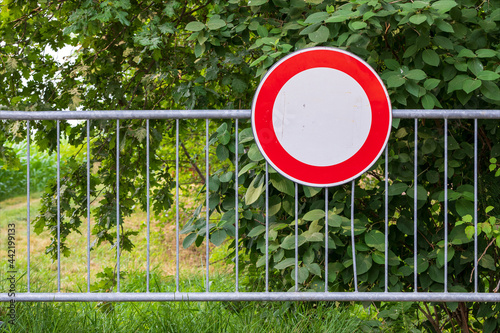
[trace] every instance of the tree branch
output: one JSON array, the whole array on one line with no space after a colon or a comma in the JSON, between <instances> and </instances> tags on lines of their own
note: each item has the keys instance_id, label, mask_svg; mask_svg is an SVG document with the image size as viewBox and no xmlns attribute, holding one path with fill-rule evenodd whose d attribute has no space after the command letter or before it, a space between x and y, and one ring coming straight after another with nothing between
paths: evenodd
<instances>
[{"instance_id":1,"label":"tree branch","mask_svg":"<svg viewBox=\"0 0 500 333\"><path fill-rule=\"evenodd\" d=\"M189 154L184 144L184 143L181 142L180 144L186 156L191 164L202 180L204 184L206 184L206 180L202 173L199 169L197 165L194 163Z\"/></svg>"}]
</instances>

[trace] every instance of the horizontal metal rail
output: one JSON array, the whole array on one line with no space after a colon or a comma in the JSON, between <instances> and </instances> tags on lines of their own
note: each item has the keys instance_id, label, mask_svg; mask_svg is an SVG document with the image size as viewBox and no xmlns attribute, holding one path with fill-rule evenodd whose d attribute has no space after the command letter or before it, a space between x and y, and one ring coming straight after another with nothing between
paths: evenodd
<instances>
[{"instance_id":1,"label":"horizontal metal rail","mask_svg":"<svg viewBox=\"0 0 500 333\"><path fill-rule=\"evenodd\" d=\"M265 182L266 242L265 292L239 292L239 249L236 245L235 276L236 287L234 292L210 292L210 250L208 240L206 244L206 271L205 292L180 292L179 286L179 119L206 119L205 138L205 163L206 181L209 182L209 119L235 119L235 141L238 142L238 119L250 118L252 110L112 110L110 111L0 111L0 120L27 120L27 242L27 292L15 293L15 301L67 302L128 301L317 301L413 301L436 302L500 302L500 293L478 293L477 259L477 145L477 119L500 119L500 110L393 110L393 118L415 119L415 132L414 181L417 185L417 170L418 119L444 119L444 189L445 195L444 210L448 212L448 176L447 172L448 154L448 119L474 119L474 222L475 226L474 241L474 292L466 293L448 292L448 262L444 263L444 292L418 292L417 255L414 264L414 292L388 292L388 256L385 256L385 287L383 292L358 291L356 267L356 248L352 245L354 292L332 292L328 290L328 269L325 270L325 291L317 292L298 292L298 277L295 269L295 292L269 292L268 198L269 172L266 164ZM90 293L90 216L87 217L87 292L75 293L61 291L61 263L59 243L60 214L58 212L57 231L57 292L47 293L32 292L30 280L30 181L30 120L57 120L57 145L58 149L57 172L57 211L59 212L60 183L59 142L61 120L91 120L92 119L116 120L116 170L120 170L120 119L146 119L146 130L149 134L149 119L176 119L176 257L175 292L150 292L150 228L149 135L147 135L146 157L147 173L147 227L146 292L129 293L120 291L120 247L117 246L116 292L106 293ZM388 148L384 151L386 157L384 174L385 182L385 253L388 253L388 167ZM295 267L298 267L298 190L295 183ZM414 249L417 250L417 186L414 186ZM352 181L351 200L351 241L354 245L354 200L355 182ZM120 176L117 171L116 180L116 220L120 220L119 192ZM90 160L90 156L87 161L87 211L89 211ZM0 293L0 302L11 302L14 298L7 293ZM448 244L448 225L447 214L444 214L445 236L444 243ZM328 188L325 188L325 220L328 220ZM238 178L235 177L235 206L238 207ZM87 121L87 156L89 156L90 125ZM328 263L328 242L325 236L325 269ZM236 211L235 221L236 231L235 239L239 240L238 229L238 211ZM209 209L205 211L207 224L205 233L209 235ZM209 207L209 190L207 186L206 191L206 207ZM117 222L117 237L120 237L120 224ZM236 159L235 174L238 174L239 167ZM325 223L325 233L328 234L328 223ZM447 258L447 247L445 247L445 258ZM236 143L236 154L238 157L238 147Z\"/></svg>"},{"instance_id":2,"label":"horizontal metal rail","mask_svg":"<svg viewBox=\"0 0 500 333\"><path fill-rule=\"evenodd\" d=\"M56 302L135 302L158 301L374 301L408 301L441 302L500 302L500 293L472 293L406 292L193 292L157 293L153 292L147 293L121 293L16 293L15 301ZM5 294L0 294L0 302L7 302L11 299Z\"/></svg>"},{"instance_id":3,"label":"horizontal metal rail","mask_svg":"<svg viewBox=\"0 0 500 333\"><path fill-rule=\"evenodd\" d=\"M0 120L75 120L98 119L243 119L250 118L251 114L251 110L109 110L105 111L35 111L31 112L25 111L0 111ZM394 118L406 118L410 119L417 118L440 119L500 119L500 110L458 110L440 109L432 110L406 109L402 110L394 109L392 112Z\"/></svg>"}]
</instances>

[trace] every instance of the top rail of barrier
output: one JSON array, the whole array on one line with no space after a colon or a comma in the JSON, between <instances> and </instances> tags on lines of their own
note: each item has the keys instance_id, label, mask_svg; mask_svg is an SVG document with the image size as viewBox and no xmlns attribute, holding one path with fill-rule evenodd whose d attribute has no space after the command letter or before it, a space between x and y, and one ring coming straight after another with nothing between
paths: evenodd
<instances>
[{"instance_id":1,"label":"top rail of barrier","mask_svg":"<svg viewBox=\"0 0 500 333\"><path fill-rule=\"evenodd\" d=\"M448 119L474 119L474 190L475 222L474 243L474 292L448 292L448 262L444 263L444 292L388 292L388 256L385 257L385 292L361 292L357 290L355 245L352 248L355 292L330 292L326 283L324 292L298 292L297 275L295 292L270 292L268 284L269 269L266 263L266 292L240 292L238 280L238 247L236 247L236 292L210 292L209 287L209 249L207 241L206 258L206 292L179 292L179 207L178 203L179 183L179 119L206 119L205 147L206 179L209 180L209 119L235 119L235 141L238 142L238 119L247 119L251 117L251 110L120 110L96 111L0 111L0 120L27 120L27 171L28 177L27 196L28 200L27 217L27 280L27 292L16 293L15 300L20 301L243 301L292 301L296 300L355 301L418 301L473 302L477 301L500 302L500 292L478 292L477 205L477 169L478 160L477 147L478 119L500 119L500 110L437 110L397 109L393 111L393 118L406 119L415 119L414 181L417 185L418 139L418 119L444 119L444 211L448 211L448 154ZM176 280L176 293L149 292L149 139L147 141L146 155L148 175L147 182L148 222L147 276L146 280L147 292L128 293L120 291L120 248L117 246L117 291L109 293L90 293L90 215L88 216L87 245L87 292L74 293L70 292L61 292L61 274L60 251L58 246L57 275L57 292L49 293L30 292L30 213L29 209L30 187L30 139L30 120L57 120L57 143L58 151L57 174L57 197L60 198L60 171L59 154L60 120L98 120L116 120L116 170L120 170L119 134L120 130L119 119L146 119L146 130L149 134L149 119L172 119L176 120ZM388 149L386 148L384 175L385 191L385 253L388 253L388 218L387 214L388 200ZM417 186L414 190L414 254L417 250ZM354 195L355 183L353 180L351 200L351 226L352 244L354 244ZM89 202L90 160L87 158L87 211L90 211ZM414 287L418 286L417 256L414 256ZM448 242L448 216L444 213L445 237L444 243ZM0 302L8 302L12 300L10 294L0 292ZM90 136L90 121L87 121L87 156L90 156L89 144ZM119 221L119 208L120 198L118 189L116 199L117 205L116 215ZM295 240L295 267L298 267L297 240ZM266 201L268 193L268 170L266 164ZM295 189L295 207L298 207L297 183ZM209 206L209 193L206 187L206 207ZM238 193L238 177L236 177L234 193ZM268 244L266 242L266 262L269 262ZM328 250L325 250L325 265L328 265ZM120 180L118 171L116 181L117 190ZM235 164L235 174L238 175L238 163ZM325 281L328 281L328 270L325 270ZM447 258L447 247L444 247L444 257ZM240 196L235 195L236 207ZM328 234L328 224L325 224L325 233ZM121 225L117 222L117 236ZM60 222L58 218L58 245ZM210 233L207 221L206 234ZM329 188L325 187L325 199ZM266 236L268 231L268 224L266 219ZM238 224L238 213L234 222ZM205 221L209 220L208 210ZM235 145L237 155L239 145ZM328 208L324 219L328 218ZM297 227L294 235L298 237ZM266 216L268 207L266 203Z\"/></svg>"},{"instance_id":2,"label":"top rail of barrier","mask_svg":"<svg viewBox=\"0 0 500 333\"><path fill-rule=\"evenodd\" d=\"M250 118L252 110L246 109L240 110L106 110L84 111L0 111L0 120L75 120L98 119L205 119L243 119ZM500 119L500 110L486 110L470 109L466 110L446 109L393 109L393 118L405 118L412 119L416 118L439 119Z\"/></svg>"}]
</instances>

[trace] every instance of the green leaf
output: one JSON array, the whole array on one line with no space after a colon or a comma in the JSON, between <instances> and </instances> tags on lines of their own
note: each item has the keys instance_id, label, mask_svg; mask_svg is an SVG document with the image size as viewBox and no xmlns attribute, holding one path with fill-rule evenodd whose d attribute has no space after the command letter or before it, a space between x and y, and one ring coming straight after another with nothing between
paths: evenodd
<instances>
[{"instance_id":1,"label":"green leaf","mask_svg":"<svg viewBox=\"0 0 500 333\"><path fill-rule=\"evenodd\" d=\"M204 52L206 49L206 48L205 44L196 44L194 48L195 57L199 58Z\"/></svg>"},{"instance_id":2,"label":"green leaf","mask_svg":"<svg viewBox=\"0 0 500 333\"><path fill-rule=\"evenodd\" d=\"M306 213L303 218L306 221L311 221L318 220L325 217L325 214L324 210L319 209L315 209Z\"/></svg>"},{"instance_id":3,"label":"green leaf","mask_svg":"<svg viewBox=\"0 0 500 333\"><path fill-rule=\"evenodd\" d=\"M437 251L437 261L438 265L443 266L444 266L444 252L445 252L444 248L439 248ZM453 246L450 246L449 245L447 254L448 260L446 261L450 262L454 256L455 250Z\"/></svg>"},{"instance_id":4,"label":"green leaf","mask_svg":"<svg viewBox=\"0 0 500 333\"><path fill-rule=\"evenodd\" d=\"M231 171L227 171L229 172L225 173L219 177L219 179L220 181L226 183L224 182L229 182L233 177L233 172Z\"/></svg>"},{"instance_id":5,"label":"green leaf","mask_svg":"<svg viewBox=\"0 0 500 333\"><path fill-rule=\"evenodd\" d=\"M405 78L400 75L392 75L394 76L390 76L387 80L387 87L390 88L396 88L401 86L406 82Z\"/></svg>"},{"instance_id":6,"label":"green leaf","mask_svg":"<svg viewBox=\"0 0 500 333\"><path fill-rule=\"evenodd\" d=\"M451 0L440 0L435 2L430 6L435 9L440 13L442 14L447 12L449 11L456 6L457 6L457 3L455 1Z\"/></svg>"},{"instance_id":7,"label":"green leaf","mask_svg":"<svg viewBox=\"0 0 500 333\"><path fill-rule=\"evenodd\" d=\"M256 267L261 267L265 265L266 263L266 256L262 256L257 260L256 265Z\"/></svg>"},{"instance_id":8,"label":"green leaf","mask_svg":"<svg viewBox=\"0 0 500 333\"><path fill-rule=\"evenodd\" d=\"M478 74L484 70L484 67L480 60L476 58L472 59L469 59L467 62L467 66L470 71L475 75L477 76Z\"/></svg>"},{"instance_id":9,"label":"green leaf","mask_svg":"<svg viewBox=\"0 0 500 333\"><path fill-rule=\"evenodd\" d=\"M372 266L373 261L372 260L372 256L368 253L357 253L356 256L356 261L357 275L361 275L367 272Z\"/></svg>"},{"instance_id":10,"label":"green leaf","mask_svg":"<svg viewBox=\"0 0 500 333\"><path fill-rule=\"evenodd\" d=\"M264 225L259 225L255 227L247 234L247 237L255 237L265 232L266 228Z\"/></svg>"},{"instance_id":11,"label":"green leaf","mask_svg":"<svg viewBox=\"0 0 500 333\"><path fill-rule=\"evenodd\" d=\"M281 208L281 200L279 196L271 196L273 197L269 198L269 209L268 214L269 216L273 216L278 213Z\"/></svg>"},{"instance_id":12,"label":"green leaf","mask_svg":"<svg viewBox=\"0 0 500 333\"><path fill-rule=\"evenodd\" d=\"M332 227L340 227L342 224L342 217L336 214L329 212L328 219L328 225Z\"/></svg>"},{"instance_id":13,"label":"green leaf","mask_svg":"<svg viewBox=\"0 0 500 333\"><path fill-rule=\"evenodd\" d=\"M196 233L192 233L187 236L186 237L183 241L183 248L185 248L185 249L192 245L196 239L197 238L197 234Z\"/></svg>"},{"instance_id":14,"label":"green leaf","mask_svg":"<svg viewBox=\"0 0 500 333\"><path fill-rule=\"evenodd\" d=\"M407 81L405 87L407 91L411 94L416 97L421 97L425 95L426 94L426 90L422 87L418 85L415 81Z\"/></svg>"},{"instance_id":15,"label":"green leaf","mask_svg":"<svg viewBox=\"0 0 500 333\"><path fill-rule=\"evenodd\" d=\"M417 185L417 200L422 201L426 201L427 199L427 190L421 185ZM406 192L408 196L409 197L413 199L414 197L414 187L412 186L408 188L408 189Z\"/></svg>"},{"instance_id":16,"label":"green leaf","mask_svg":"<svg viewBox=\"0 0 500 333\"><path fill-rule=\"evenodd\" d=\"M257 29L257 32L260 37L268 37L269 32L268 31L266 27L261 25L259 25Z\"/></svg>"},{"instance_id":17,"label":"green leaf","mask_svg":"<svg viewBox=\"0 0 500 333\"><path fill-rule=\"evenodd\" d=\"M427 90L431 90L437 87L441 81L442 80L432 78L428 78L424 83L424 88Z\"/></svg>"},{"instance_id":18,"label":"green leaf","mask_svg":"<svg viewBox=\"0 0 500 333\"><path fill-rule=\"evenodd\" d=\"M461 198L456 201L456 209L458 214L463 217L467 215L469 215L473 213L473 207L474 207L473 203L468 200Z\"/></svg>"},{"instance_id":19,"label":"green leaf","mask_svg":"<svg viewBox=\"0 0 500 333\"><path fill-rule=\"evenodd\" d=\"M408 47L403 55L403 58L408 58L413 56L418 50L417 46L413 44Z\"/></svg>"},{"instance_id":20,"label":"green leaf","mask_svg":"<svg viewBox=\"0 0 500 333\"><path fill-rule=\"evenodd\" d=\"M434 100L432 96L428 94L427 94L423 96L421 100L422 102L422 106L426 109L433 109L435 105L435 104Z\"/></svg>"},{"instance_id":21,"label":"green leaf","mask_svg":"<svg viewBox=\"0 0 500 333\"><path fill-rule=\"evenodd\" d=\"M457 57L464 58L462 57L471 58L475 58L476 56L473 51L464 48L464 49L461 50L457 56Z\"/></svg>"},{"instance_id":22,"label":"green leaf","mask_svg":"<svg viewBox=\"0 0 500 333\"><path fill-rule=\"evenodd\" d=\"M478 57L483 58L487 58L494 57L497 55L497 51L496 51L492 49L478 49L480 50L476 50L475 54L476 53Z\"/></svg>"},{"instance_id":23,"label":"green leaf","mask_svg":"<svg viewBox=\"0 0 500 333\"><path fill-rule=\"evenodd\" d=\"M216 246L220 246L223 242L226 239L227 235L226 231L224 229L220 229L216 231L215 231L210 237L211 242Z\"/></svg>"},{"instance_id":24,"label":"green leaf","mask_svg":"<svg viewBox=\"0 0 500 333\"><path fill-rule=\"evenodd\" d=\"M229 151L225 145L219 144L216 149L216 154L217 158L221 161L225 161L229 156Z\"/></svg>"},{"instance_id":25,"label":"green leaf","mask_svg":"<svg viewBox=\"0 0 500 333\"><path fill-rule=\"evenodd\" d=\"M388 195L391 196L399 195L406 191L408 189L408 185L404 183L393 183L395 184L391 184L388 189Z\"/></svg>"},{"instance_id":26,"label":"green leaf","mask_svg":"<svg viewBox=\"0 0 500 333\"><path fill-rule=\"evenodd\" d=\"M248 3L249 6L259 6L267 3L270 0L249 0Z\"/></svg>"},{"instance_id":27,"label":"green leaf","mask_svg":"<svg viewBox=\"0 0 500 333\"><path fill-rule=\"evenodd\" d=\"M309 276L309 270L305 267L299 267L298 270L298 278L297 282L300 283L304 283L307 279ZM294 268L291 273L291 276L294 281L295 279L295 268Z\"/></svg>"},{"instance_id":28,"label":"green leaf","mask_svg":"<svg viewBox=\"0 0 500 333\"><path fill-rule=\"evenodd\" d=\"M419 25L427 20L427 17L425 15L421 14L416 14L412 16L411 16L409 20L412 23L416 25Z\"/></svg>"},{"instance_id":29,"label":"green leaf","mask_svg":"<svg viewBox=\"0 0 500 333\"><path fill-rule=\"evenodd\" d=\"M337 11L337 12L325 21L325 22L329 23L333 23L344 22L348 20L349 19L349 15L343 11Z\"/></svg>"},{"instance_id":30,"label":"green leaf","mask_svg":"<svg viewBox=\"0 0 500 333\"><path fill-rule=\"evenodd\" d=\"M427 76L425 72L421 70L417 69L413 69L415 70L410 70L405 76L405 77L413 80L417 80L417 81L425 79Z\"/></svg>"},{"instance_id":31,"label":"green leaf","mask_svg":"<svg viewBox=\"0 0 500 333\"><path fill-rule=\"evenodd\" d=\"M432 184L434 184L438 182L439 180L439 172L438 172L434 170L430 170L426 173L426 177L428 181Z\"/></svg>"},{"instance_id":32,"label":"green leaf","mask_svg":"<svg viewBox=\"0 0 500 333\"><path fill-rule=\"evenodd\" d=\"M314 32L308 34L309 39L314 42L317 43L323 43L327 41L330 33L328 28L325 26L321 26L319 29Z\"/></svg>"},{"instance_id":33,"label":"green leaf","mask_svg":"<svg viewBox=\"0 0 500 333\"><path fill-rule=\"evenodd\" d=\"M270 183L279 191L288 194L288 195L293 197L295 194L295 186L293 182L276 173L270 175Z\"/></svg>"},{"instance_id":34,"label":"green leaf","mask_svg":"<svg viewBox=\"0 0 500 333\"><path fill-rule=\"evenodd\" d=\"M465 229L465 233L468 239L471 240L474 235L475 231L475 230L474 226L467 226Z\"/></svg>"},{"instance_id":35,"label":"green leaf","mask_svg":"<svg viewBox=\"0 0 500 333\"><path fill-rule=\"evenodd\" d=\"M290 250L295 249L295 235L289 235L284 239L280 246L284 249L286 250ZM298 235L298 247L299 247L305 243L307 241L305 237L301 235Z\"/></svg>"},{"instance_id":36,"label":"green leaf","mask_svg":"<svg viewBox=\"0 0 500 333\"><path fill-rule=\"evenodd\" d=\"M466 231L467 226L464 224L460 224L462 225L455 226L450 233L449 238L451 240L451 244L455 245L459 245L468 243L472 240L468 237L468 235Z\"/></svg>"},{"instance_id":37,"label":"green leaf","mask_svg":"<svg viewBox=\"0 0 500 333\"><path fill-rule=\"evenodd\" d=\"M246 205L250 205L255 202L264 191L264 177L260 176L259 176L255 178L254 178L247 190L245 194L245 203Z\"/></svg>"},{"instance_id":38,"label":"green leaf","mask_svg":"<svg viewBox=\"0 0 500 333\"><path fill-rule=\"evenodd\" d=\"M238 176L239 177L247 172L256 166L258 164L255 162L251 162L247 164L239 171Z\"/></svg>"},{"instance_id":39,"label":"green leaf","mask_svg":"<svg viewBox=\"0 0 500 333\"><path fill-rule=\"evenodd\" d=\"M324 240L324 235L323 233L315 232L313 233L304 233L305 236L304 236L308 242L323 242Z\"/></svg>"},{"instance_id":40,"label":"green leaf","mask_svg":"<svg viewBox=\"0 0 500 333\"><path fill-rule=\"evenodd\" d=\"M314 196L320 192L321 192L322 188L317 187L303 186L304 194L309 198Z\"/></svg>"},{"instance_id":41,"label":"green leaf","mask_svg":"<svg viewBox=\"0 0 500 333\"><path fill-rule=\"evenodd\" d=\"M317 12L308 16L304 22L306 24L313 24L322 22L328 18L329 16L330 15L326 12Z\"/></svg>"},{"instance_id":42,"label":"green leaf","mask_svg":"<svg viewBox=\"0 0 500 333\"><path fill-rule=\"evenodd\" d=\"M457 90L462 90L465 80L469 79L469 77L465 75L457 75L449 82L448 87L448 91L446 92L450 93Z\"/></svg>"},{"instance_id":43,"label":"green leaf","mask_svg":"<svg viewBox=\"0 0 500 333\"><path fill-rule=\"evenodd\" d=\"M486 319L483 325L483 333L491 333L495 331L495 329L497 326L498 325L497 318L491 317L493 318L490 318Z\"/></svg>"},{"instance_id":44,"label":"green leaf","mask_svg":"<svg viewBox=\"0 0 500 333\"><path fill-rule=\"evenodd\" d=\"M259 64L263 61L267 59L268 57L268 55L266 54L259 57L259 58L253 61L250 65L250 67L253 67Z\"/></svg>"},{"instance_id":45,"label":"green leaf","mask_svg":"<svg viewBox=\"0 0 500 333\"><path fill-rule=\"evenodd\" d=\"M274 267L275 269L282 270L290 266L295 265L295 259L293 258L285 258L284 260L280 262L276 265Z\"/></svg>"},{"instance_id":46,"label":"green leaf","mask_svg":"<svg viewBox=\"0 0 500 333\"><path fill-rule=\"evenodd\" d=\"M400 66L399 62L393 59L385 59L384 62L388 69L395 71L399 70Z\"/></svg>"},{"instance_id":47,"label":"green leaf","mask_svg":"<svg viewBox=\"0 0 500 333\"><path fill-rule=\"evenodd\" d=\"M205 24L202 23L197 21L191 21L193 22L189 22L185 27L185 30L189 31L193 31L194 32L203 30L205 28Z\"/></svg>"},{"instance_id":48,"label":"green leaf","mask_svg":"<svg viewBox=\"0 0 500 333\"><path fill-rule=\"evenodd\" d=\"M319 276L322 276L322 272L320 267L317 263L313 263L311 264L305 265L307 269L308 269L311 274Z\"/></svg>"},{"instance_id":49,"label":"green leaf","mask_svg":"<svg viewBox=\"0 0 500 333\"><path fill-rule=\"evenodd\" d=\"M439 268L435 265L431 265L429 269L429 275L432 280L439 283L444 283L444 270Z\"/></svg>"},{"instance_id":50,"label":"green leaf","mask_svg":"<svg viewBox=\"0 0 500 333\"><path fill-rule=\"evenodd\" d=\"M422 56L424 62L432 66L436 66L435 67L439 65L440 61L439 55L433 50L431 49L427 49L423 51Z\"/></svg>"},{"instance_id":51,"label":"green leaf","mask_svg":"<svg viewBox=\"0 0 500 333\"><path fill-rule=\"evenodd\" d=\"M240 93L244 93L247 91L248 87L247 83L244 81L238 78L234 78L236 79L233 79L231 85L235 92Z\"/></svg>"},{"instance_id":52,"label":"green leaf","mask_svg":"<svg viewBox=\"0 0 500 333\"><path fill-rule=\"evenodd\" d=\"M444 32L453 33L455 32L452 25L447 22L443 20L436 20L435 23L438 28Z\"/></svg>"},{"instance_id":53,"label":"green leaf","mask_svg":"<svg viewBox=\"0 0 500 333\"><path fill-rule=\"evenodd\" d=\"M256 144L252 144L247 154L250 160L257 162L264 159L259 149Z\"/></svg>"},{"instance_id":54,"label":"green leaf","mask_svg":"<svg viewBox=\"0 0 500 333\"><path fill-rule=\"evenodd\" d=\"M377 230L372 230L365 234L365 243L370 247L372 247L380 251L384 251L385 249L385 237L383 233Z\"/></svg>"},{"instance_id":55,"label":"green leaf","mask_svg":"<svg viewBox=\"0 0 500 333\"><path fill-rule=\"evenodd\" d=\"M483 80L490 81L494 80L498 80L500 77L500 75L497 73L490 71L486 70L482 70L484 71L479 72L477 76L478 79Z\"/></svg>"},{"instance_id":56,"label":"green leaf","mask_svg":"<svg viewBox=\"0 0 500 333\"><path fill-rule=\"evenodd\" d=\"M463 86L463 90L468 94L472 92L480 87L482 83L480 80L468 79L464 81Z\"/></svg>"},{"instance_id":57,"label":"green leaf","mask_svg":"<svg viewBox=\"0 0 500 333\"><path fill-rule=\"evenodd\" d=\"M496 271L496 268L495 261L493 258L490 254L485 254L479 262L479 265L490 270L495 271Z\"/></svg>"},{"instance_id":58,"label":"green leaf","mask_svg":"<svg viewBox=\"0 0 500 333\"><path fill-rule=\"evenodd\" d=\"M367 25L367 23L362 21L355 21L351 23L350 22L350 27L354 30L359 30L365 28Z\"/></svg>"},{"instance_id":59,"label":"green leaf","mask_svg":"<svg viewBox=\"0 0 500 333\"><path fill-rule=\"evenodd\" d=\"M443 36L438 36L440 35L433 37L434 45L435 45L448 50L453 50L454 46L453 47L453 42L449 39Z\"/></svg>"},{"instance_id":60,"label":"green leaf","mask_svg":"<svg viewBox=\"0 0 500 333\"><path fill-rule=\"evenodd\" d=\"M482 84L480 92L487 98L496 101L500 101L500 89L497 84L487 81L483 81Z\"/></svg>"},{"instance_id":61,"label":"green leaf","mask_svg":"<svg viewBox=\"0 0 500 333\"><path fill-rule=\"evenodd\" d=\"M212 17L207 23L207 27L211 30L217 30L222 28L226 26L226 22L219 18L214 18Z\"/></svg>"}]
</instances>

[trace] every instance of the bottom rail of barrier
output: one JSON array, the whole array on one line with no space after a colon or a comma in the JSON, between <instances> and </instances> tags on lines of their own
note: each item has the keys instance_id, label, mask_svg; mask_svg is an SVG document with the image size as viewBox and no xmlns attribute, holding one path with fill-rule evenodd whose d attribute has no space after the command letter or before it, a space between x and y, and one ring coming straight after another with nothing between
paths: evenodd
<instances>
[{"instance_id":1,"label":"bottom rail of barrier","mask_svg":"<svg viewBox=\"0 0 500 333\"><path fill-rule=\"evenodd\" d=\"M8 302L12 301L19 302L133 302L160 301L373 301L393 301L397 302L404 301L443 302L500 302L500 293L482 293L406 292L193 292L185 293L181 292L167 293L160 292L138 293L131 293L122 292L118 293L16 293L14 298L5 293L0 294L0 302Z\"/></svg>"}]
</instances>

